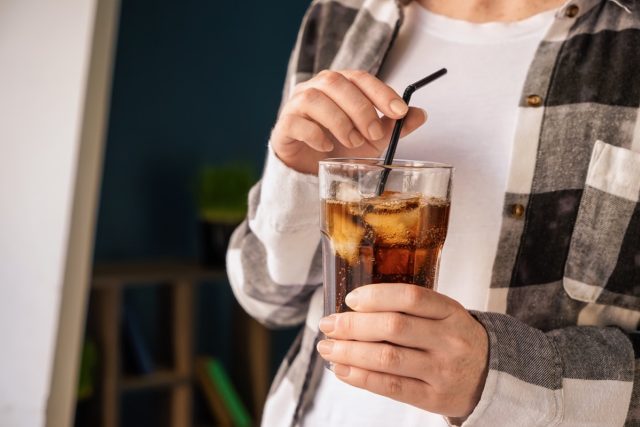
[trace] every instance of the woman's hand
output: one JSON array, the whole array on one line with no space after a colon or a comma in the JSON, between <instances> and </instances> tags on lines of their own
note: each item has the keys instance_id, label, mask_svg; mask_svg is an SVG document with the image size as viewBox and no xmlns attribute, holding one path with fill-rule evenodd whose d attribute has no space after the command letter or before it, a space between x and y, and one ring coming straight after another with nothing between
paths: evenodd
<instances>
[{"instance_id":1,"label":"woman's hand","mask_svg":"<svg viewBox=\"0 0 640 427\"><path fill-rule=\"evenodd\" d=\"M288 166L300 172L312 174L318 174L318 161L331 157L378 157L387 146L395 120L406 116L402 136L411 132L426 122L426 113L418 108L408 108L400 96L387 85L372 75L363 71L348 70L344 71L323 71L308 81L298 85L282 110L271 135L271 145L276 155ZM376 110L385 115L380 119Z\"/></svg>"},{"instance_id":2,"label":"woman's hand","mask_svg":"<svg viewBox=\"0 0 640 427\"><path fill-rule=\"evenodd\" d=\"M468 417L480 399L487 373L488 355L488 338L484 327L457 302L443 295L419 286L404 284L373 284L356 289L347 296L346 303L355 311L332 315L321 320L320 328L329 339L320 341L317 348L322 357L333 364L336 377L349 384L436 413L456 418Z\"/></svg>"}]
</instances>

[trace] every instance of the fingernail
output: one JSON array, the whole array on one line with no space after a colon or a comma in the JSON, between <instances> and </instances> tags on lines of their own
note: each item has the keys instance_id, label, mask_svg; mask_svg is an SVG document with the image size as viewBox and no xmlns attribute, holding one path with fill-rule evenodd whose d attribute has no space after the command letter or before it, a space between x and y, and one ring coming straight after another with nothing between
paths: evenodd
<instances>
[{"instance_id":1,"label":"fingernail","mask_svg":"<svg viewBox=\"0 0 640 427\"><path fill-rule=\"evenodd\" d=\"M331 353L334 345L333 341L327 340L322 340L317 344L317 348L318 352L324 355L327 355Z\"/></svg>"},{"instance_id":2,"label":"fingernail","mask_svg":"<svg viewBox=\"0 0 640 427\"><path fill-rule=\"evenodd\" d=\"M341 365L334 365L333 368L334 373L338 376L344 377L348 376L350 372L350 368L349 366Z\"/></svg>"},{"instance_id":3,"label":"fingernail","mask_svg":"<svg viewBox=\"0 0 640 427\"><path fill-rule=\"evenodd\" d=\"M354 129L350 132L349 137L349 139L351 143L354 147L358 147L364 144L365 140L358 130Z\"/></svg>"},{"instance_id":4,"label":"fingernail","mask_svg":"<svg viewBox=\"0 0 640 427\"><path fill-rule=\"evenodd\" d=\"M423 115L423 119L422 123L425 123L427 121L428 117L427 111L423 109L419 109L421 110Z\"/></svg>"},{"instance_id":5,"label":"fingernail","mask_svg":"<svg viewBox=\"0 0 640 427\"><path fill-rule=\"evenodd\" d=\"M355 290L346 295L345 302L350 308L351 308L355 310L357 306L358 302L358 292L359 291Z\"/></svg>"},{"instance_id":6,"label":"fingernail","mask_svg":"<svg viewBox=\"0 0 640 427\"><path fill-rule=\"evenodd\" d=\"M327 333L329 333L333 331L335 326L335 320L334 315L331 315L320 320L319 324L319 328L322 332Z\"/></svg>"},{"instance_id":7,"label":"fingernail","mask_svg":"<svg viewBox=\"0 0 640 427\"><path fill-rule=\"evenodd\" d=\"M408 110L408 107L404 101L397 99L393 99L390 103L389 107L395 114L402 115L406 114Z\"/></svg>"},{"instance_id":8,"label":"fingernail","mask_svg":"<svg viewBox=\"0 0 640 427\"><path fill-rule=\"evenodd\" d=\"M374 121L369 125L368 130L371 139L374 140L378 140L383 138L384 134L384 132L382 126L378 121Z\"/></svg>"}]
</instances>

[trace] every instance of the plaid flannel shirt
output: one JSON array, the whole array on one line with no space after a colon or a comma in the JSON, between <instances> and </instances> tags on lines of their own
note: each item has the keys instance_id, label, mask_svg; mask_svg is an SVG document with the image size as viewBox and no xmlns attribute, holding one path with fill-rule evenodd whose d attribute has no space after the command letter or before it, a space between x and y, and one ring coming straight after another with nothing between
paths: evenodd
<instances>
[{"instance_id":1,"label":"plaid flannel shirt","mask_svg":"<svg viewBox=\"0 0 640 427\"><path fill-rule=\"evenodd\" d=\"M590 426L640 425L640 370L635 362L640 350L636 333L640 316L640 27L640 2L629 0L573 0L562 7L540 45L530 67L517 108L519 113L497 254L495 259L487 312L474 313L487 330L490 343L489 372L481 399L464 426ZM279 194L265 195L259 183L250 193L248 219L235 231L228 255L228 268L235 295L248 312L269 326L306 325L286 357L270 390L273 394L285 383L296 406L290 424L297 425L310 405L323 367L315 352L322 301L318 221L298 221L294 215L274 220L260 206L267 197L291 206L317 198L317 177L307 176L293 182L282 182ZM314 0L306 14L290 61L284 93L284 101L293 87L324 69L361 69L377 74L402 22L402 4L390 0ZM295 208L310 213L320 209L307 203Z\"/></svg>"}]
</instances>

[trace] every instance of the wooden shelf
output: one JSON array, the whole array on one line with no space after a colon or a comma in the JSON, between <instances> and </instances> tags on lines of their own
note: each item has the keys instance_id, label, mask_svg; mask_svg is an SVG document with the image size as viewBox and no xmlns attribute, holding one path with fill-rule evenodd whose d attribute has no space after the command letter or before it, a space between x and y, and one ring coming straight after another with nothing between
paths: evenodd
<instances>
[{"instance_id":1,"label":"wooden shelf","mask_svg":"<svg viewBox=\"0 0 640 427\"><path fill-rule=\"evenodd\" d=\"M120 382L120 391L131 391L158 388L168 388L183 384L189 384L192 380L191 376L178 374L178 373L166 370L138 376L124 376Z\"/></svg>"},{"instance_id":2,"label":"wooden shelf","mask_svg":"<svg viewBox=\"0 0 640 427\"><path fill-rule=\"evenodd\" d=\"M167 388L170 392L170 417L167 424L173 427L191 427L192 420L193 331L193 288L196 282L225 278L224 270L206 269L194 262L168 261L159 261L152 263L135 263L101 264L95 266L92 282L92 298L96 299L100 348L102 353L101 420L100 427L117 427L120 423L120 394L127 391L161 388ZM120 325L123 291L126 286L161 284L170 287L170 308L171 324L169 334L171 338L174 365L169 369L142 376L121 376Z\"/></svg>"},{"instance_id":3,"label":"wooden shelf","mask_svg":"<svg viewBox=\"0 0 640 427\"><path fill-rule=\"evenodd\" d=\"M95 425L102 427L116 427L120 425L120 397L125 392L155 389L167 389L170 395L168 426L174 427L192 427L193 422L194 328L194 288L197 283L226 280L227 276L224 268L206 268L194 261L160 260L152 262L98 264L94 267L91 290L94 311L90 314L101 354L99 405L100 419ZM173 365L147 375L133 376L122 374L121 346L121 325L123 297L126 287L159 285L168 287L170 326L167 334L172 344L172 355ZM261 410L267 395L269 378L269 335L266 329L242 312L238 318L234 318L233 326L237 331L237 343L242 345L242 354L260 356L240 358L251 383L250 391L256 419L260 419Z\"/></svg>"}]
</instances>

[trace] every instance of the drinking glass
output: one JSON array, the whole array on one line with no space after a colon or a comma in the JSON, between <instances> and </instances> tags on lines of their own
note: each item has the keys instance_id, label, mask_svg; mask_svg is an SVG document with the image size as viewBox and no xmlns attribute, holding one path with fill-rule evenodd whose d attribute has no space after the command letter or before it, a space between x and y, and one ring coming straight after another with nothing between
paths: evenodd
<instances>
[{"instance_id":1,"label":"drinking glass","mask_svg":"<svg viewBox=\"0 0 640 427\"><path fill-rule=\"evenodd\" d=\"M449 217L453 169L450 165L424 161L396 160L390 165L384 165L381 159L353 158L321 160L319 169L324 286L324 316L338 312L350 311L345 302L345 296L357 287L374 283L408 283L436 290L439 262L447 231ZM379 195L381 179L386 179L383 192Z\"/></svg>"}]
</instances>

